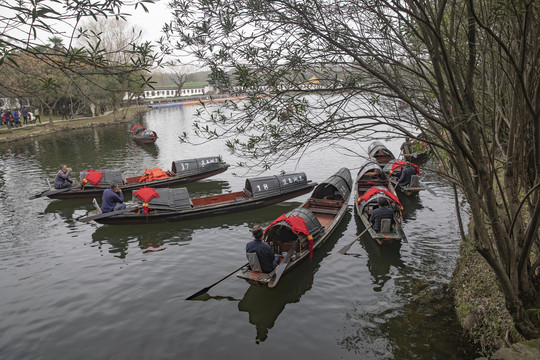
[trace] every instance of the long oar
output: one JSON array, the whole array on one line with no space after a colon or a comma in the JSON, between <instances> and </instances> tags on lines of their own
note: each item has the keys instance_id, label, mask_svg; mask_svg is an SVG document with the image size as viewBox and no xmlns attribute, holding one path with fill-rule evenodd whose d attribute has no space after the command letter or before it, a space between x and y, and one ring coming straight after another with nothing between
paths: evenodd
<instances>
[{"instance_id":1,"label":"long oar","mask_svg":"<svg viewBox=\"0 0 540 360\"><path fill-rule=\"evenodd\" d=\"M186 298L186 300L190 300L195 298L205 293L214 286L226 279L249 264L249 262L245 264L244 264L227 275L209 286L202 289L190 296Z\"/></svg>"},{"instance_id":2,"label":"long oar","mask_svg":"<svg viewBox=\"0 0 540 360\"><path fill-rule=\"evenodd\" d=\"M366 232L373 226L371 224L350 243L337 252L343 255L344 255L357 240Z\"/></svg>"},{"instance_id":3,"label":"long oar","mask_svg":"<svg viewBox=\"0 0 540 360\"><path fill-rule=\"evenodd\" d=\"M281 263L275 269L271 279L268 284L268 287L271 288L275 287L291 259L292 256L298 245L298 240L290 249Z\"/></svg>"}]
</instances>

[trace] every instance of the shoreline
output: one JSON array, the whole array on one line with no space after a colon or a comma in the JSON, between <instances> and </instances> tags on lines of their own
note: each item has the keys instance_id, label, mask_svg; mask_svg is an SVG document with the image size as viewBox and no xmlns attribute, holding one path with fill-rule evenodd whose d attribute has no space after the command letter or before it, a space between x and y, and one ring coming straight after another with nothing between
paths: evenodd
<instances>
[{"instance_id":1,"label":"shoreline","mask_svg":"<svg viewBox=\"0 0 540 360\"><path fill-rule=\"evenodd\" d=\"M19 128L14 128L10 129L4 128L0 128L0 144L8 143L21 140L29 139L68 130L74 130L100 126L104 126L117 123L123 123L131 121L139 114L151 110L145 106L135 106L115 111L117 112L110 112L100 116L75 118L67 120L54 120L51 127L49 120L42 116L42 122L37 124L26 124Z\"/></svg>"}]
</instances>

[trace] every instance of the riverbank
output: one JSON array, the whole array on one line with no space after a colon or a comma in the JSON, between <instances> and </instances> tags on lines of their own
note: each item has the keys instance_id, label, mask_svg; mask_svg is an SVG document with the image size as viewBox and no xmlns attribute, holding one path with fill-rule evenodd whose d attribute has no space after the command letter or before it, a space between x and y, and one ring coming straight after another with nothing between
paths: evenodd
<instances>
[{"instance_id":1,"label":"riverbank","mask_svg":"<svg viewBox=\"0 0 540 360\"><path fill-rule=\"evenodd\" d=\"M476 240L474 234L471 223L469 227L469 235L461 245L459 258L453 276L451 284L454 291L454 300L457 317L467 337L479 347L482 356L491 356L499 349L524 340L514 327L512 319L505 306L504 298L499 288L494 274L486 261L475 249L474 244Z\"/></svg>"},{"instance_id":2,"label":"riverbank","mask_svg":"<svg viewBox=\"0 0 540 360\"><path fill-rule=\"evenodd\" d=\"M115 112L108 112L101 116L76 118L68 120L54 120L52 126L44 115L42 118L42 123L34 124L28 124L18 128L7 129L3 126L0 130L0 143L6 143L45 135L57 132L69 130L80 129L99 126L103 126L114 123L118 123L131 121L137 117L137 115L150 110L144 106L136 106L119 110Z\"/></svg>"}]
</instances>

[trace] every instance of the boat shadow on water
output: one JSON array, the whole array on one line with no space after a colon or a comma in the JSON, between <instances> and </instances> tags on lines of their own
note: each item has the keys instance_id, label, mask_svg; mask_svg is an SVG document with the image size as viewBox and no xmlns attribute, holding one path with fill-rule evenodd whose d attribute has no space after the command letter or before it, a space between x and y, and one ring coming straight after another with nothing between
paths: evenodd
<instances>
[{"instance_id":1,"label":"boat shadow on water","mask_svg":"<svg viewBox=\"0 0 540 360\"><path fill-rule=\"evenodd\" d=\"M404 208L403 218L405 223L409 221L416 220L417 216L416 217L416 212L424 207L422 204L422 199L418 196L400 196L400 200Z\"/></svg>"},{"instance_id":2,"label":"boat shadow on water","mask_svg":"<svg viewBox=\"0 0 540 360\"><path fill-rule=\"evenodd\" d=\"M299 302L301 297L312 288L315 273L318 271L324 258L331 253L338 239L342 237L351 218L351 213L347 210L343 219L329 239L313 254L313 261L306 260L293 271L283 277L275 288L270 288L261 286L251 285L246 292L238 305L239 311L249 313L249 322L256 326L256 343L267 340L269 330L273 327L278 317L288 304Z\"/></svg>"},{"instance_id":3,"label":"boat shadow on water","mask_svg":"<svg viewBox=\"0 0 540 360\"><path fill-rule=\"evenodd\" d=\"M199 229L222 229L240 226L246 226L246 217L241 214L232 213L217 217L196 219L182 222L177 222L154 224L124 225L100 225L92 235L92 246L97 246L101 251L104 245L108 245L108 252L115 256L123 259L127 257L130 247L137 246L137 252L149 253L165 250L167 246L181 246L188 245L193 238L193 233ZM271 219L298 206L299 202L284 202L250 212L249 224L266 223Z\"/></svg>"},{"instance_id":4,"label":"boat shadow on water","mask_svg":"<svg viewBox=\"0 0 540 360\"><path fill-rule=\"evenodd\" d=\"M368 256L367 266L372 278L373 290L377 292L381 292L385 285L392 277L390 273L393 267L399 270L404 268L405 264L401 258L400 249L401 251L402 242L395 242L391 244L382 246L377 243L368 234L364 234L359 240L361 247L364 249ZM366 228L356 216L355 219L356 225L359 233ZM348 255L359 256L353 250L349 250Z\"/></svg>"},{"instance_id":5,"label":"boat shadow on water","mask_svg":"<svg viewBox=\"0 0 540 360\"><path fill-rule=\"evenodd\" d=\"M154 143L142 143L134 141L133 147L137 147L142 149L150 155L155 159L157 159L159 152L158 146Z\"/></svg>"}]
</instances>

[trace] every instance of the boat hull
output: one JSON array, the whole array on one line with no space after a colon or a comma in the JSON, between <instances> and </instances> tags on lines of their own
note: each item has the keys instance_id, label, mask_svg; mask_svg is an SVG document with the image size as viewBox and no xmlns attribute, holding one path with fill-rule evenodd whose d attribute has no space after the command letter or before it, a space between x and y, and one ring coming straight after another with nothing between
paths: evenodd
<instances>
[{"instance_id":1,"label":"boat hull","mask_svg":"<svg viewBox=\"0 0 540 360\"><path fill-rule=\"evenodd\" d=\"M261 208L287 200L310 192L316 184L312 183L310 185L302 189L289 193L271 197L264 199L248 199L235 202L197 207L185 210L177 211L164 211L154 210L149 212L147 217L143 212L135 213L128 213L112 217L107 217L93 220L99 223L106 224L120 225L141 224L148 224L174 222L210 217Z\"/></svg>"},{"instance_id":2,"label":"boat hull","mask_svg":"<svg viewBox=\"0 0 540 360\"><path fill-rule=\"evenodd\" d=\"M306 227L310 230L310 234L313 238L313 251L319 248L328 240L343 218L348 210L348 204L352 188L352 178L348 169L342 168L340 171L319 185L313 192L312 196L300 207L288 213L292 217L296 217L300 216L306 220ZM293 256L283 271L279 276L285 275L293 270L310 256L311 251L305 245L306 237L298 235L298 238L292 243L301 243L300 249L296 252L296 245L288 245L290 242L277 242L286 247L281 251L295 251ZM252 285L266 287L273 287L279 279L275 280L277 267L273 272L268 274L251 270L247 265L236 276L243 279ZM335 188L340 197L339 200L331 200L322 192L331 187ZM278 226L285 221L278 217L266 230L267 241L273 226ZM287 261L288 255L281 258L281 261ZM276 247L275 240L272 245Z\"/></svg>"},{"instance_id":3,"label":"boat hull","mask_svg":"<svg viewBox=\"0 0 540 360\"><path fill-rule=\"evenodd\" d=\"M132 190L136 190L143 187L157 187L155 188L176 186L197 181L203 179L217 175L224 172L228 169L229 164L224 163L220 168L210 171L185 176L176 176L170 178L138 183L123 185L120 186L123 192L131 193ZM54 199L69 199L88 198L99 197L107 187L87 187L81 188L80 186L71 188L46 191L36 195L31 198L48 197Z\"/></svg>"},{"instance_id":4,"label":"boat hull","mask_svg":"<svg viewBox=\"0 0 540 360\"><path fill-rule=\"evenodd\" d=\"M394 216L395 232L385 233L377 232L372 228L369 220L370 216L368 212L368 207L359 200L370 188L375 187L385 190L394 195L397 200L397 195L388 177L377 162L371 161L367 161L361 168L355 181L354 188L355 212L367 229L368 227L368 234L380 245L389 245L396 241L401 241L405 236L402 228L403 220L401 210L394 212ZM372 170L377 170L378 178L371 178L368 174Z\"/></svg>"}]
</instances>

